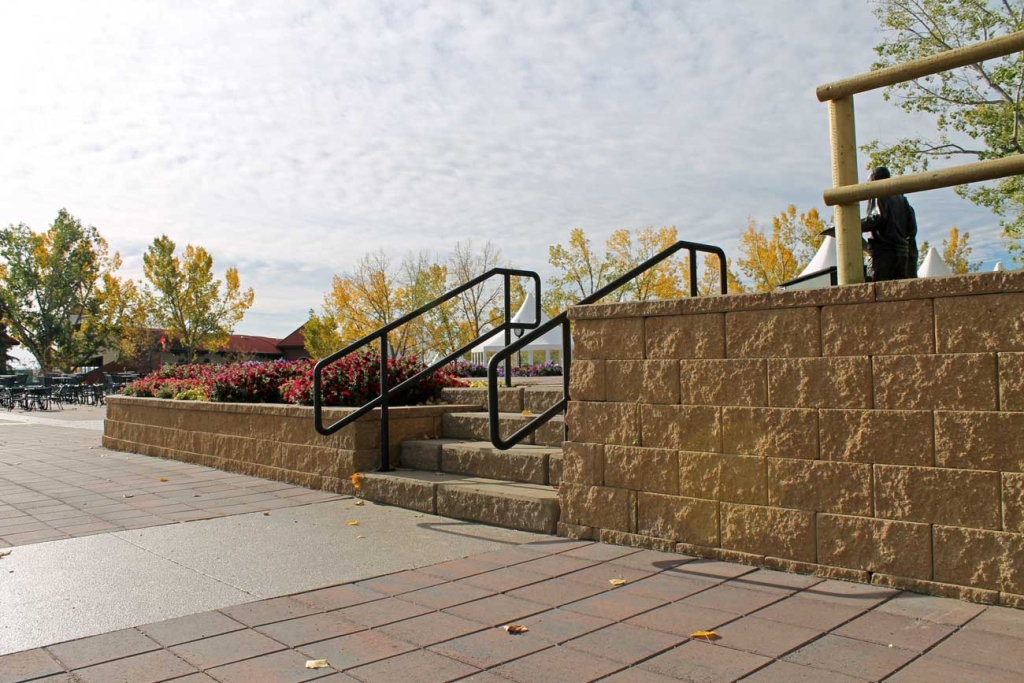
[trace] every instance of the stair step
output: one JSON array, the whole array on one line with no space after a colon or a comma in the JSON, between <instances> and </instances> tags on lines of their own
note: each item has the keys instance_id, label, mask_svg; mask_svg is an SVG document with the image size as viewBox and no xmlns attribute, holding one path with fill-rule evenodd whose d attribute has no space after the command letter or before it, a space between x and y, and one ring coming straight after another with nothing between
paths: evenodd
<instances>
[{"instance_id":1,"label":"stair step","mask_svg":"<svg viewBox=\"0 0 1024 683\"><path fill-rule=\"evenodd\" d=\"M556 485L560 482L562 463L562 452L558 448L530 445L521 445L505 451L494 448L489 442L451 439L403 441L401 452L401 466L414 469L435 471L508 481Z\"/></svg>"},{"instance_id":2,"label":"stair step","mask_svg":"<svg viewBox=\"0 0 1024 683\"><path fill-rule=\"evenodd\" d=\"M512 529L550 534L556 533L559 516L558 493L553 487L452 474L418 471L396 471L388 473L368 473L363 475L357 496L369 500L463 520L479 522Z\"/></svg>"},{"instance_id":3,"label":"stair step","mask_svg":"<svg viewBox=\"0 0 1024 683\"><path fill-rule=\"evenodd\" d=\"M471 441L489 441L489 418L487 412L452 412L442 416L442 437L460 439ZM523 445L536 445L560 448L564 442L564 417L556 416L525 439ZM523 424L535 417L515 413L503 412L498 414L501 433L506 438Z\"/></svg>"}]
</instances>

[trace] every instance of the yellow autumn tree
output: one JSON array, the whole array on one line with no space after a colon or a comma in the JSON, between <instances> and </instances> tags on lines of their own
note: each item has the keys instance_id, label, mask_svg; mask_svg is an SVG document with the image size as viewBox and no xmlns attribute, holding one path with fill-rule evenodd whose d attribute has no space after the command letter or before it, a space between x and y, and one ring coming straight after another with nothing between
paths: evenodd
<instances>
[{"instance_id":1,"label":"yellow autumn tree","mask_svg":"<svg viewBox=\"0 0 1024 683\"><path fill-rule=\"evenodd\" d=\"M610 274L609 279L617 278L678 242L676 227L663 227L659 229L647 227L633 235L629 230L622 229L615 231L606 243L606 253ZM614 298L618 300L648 301L654 299L676 299L686 295L684 288L688 291L688 265L673 257L663 261L644 272L621 288Z\"/></svg>"},{"instance_id":2,"label":"yellow autumn tree","mask_svg":"<svg viewBox=\"0 0 1024 683\"><path fill-rule=\"evenodd\" d=\"M795 206L791 205L772 220L771 233L766 233L753 218L749 219L747 229L740 240L737 264L742 272L752 280L756 291L770 291L780 284L796 277L813 257L824 238L819 234L827 227L815 208L798 214Z\"/></svg>"},{"instance_id":3,"label":"yellow autumn tree","mask_svg":"<svg viewBox=\"0 0 1024 683\"><path fill-rule=\"evenodd\" d=\"M144 272L148 285L145 296L153 321L168 332L170 336L178 339L185 354L185 362L194 362L199 349L217 350L225 347L234 328L244 317L254 300L253 288L242 289L237 268L227 268L223 281L215 278L213 271L213 257L202 247L187 245L184 254L180 257L175 254L176 245L166 234L154 240L143 257Z\"/></svg>"},{"instance_id":4,"label":"yellow autumn tree","mask_svg":"<svg viewBox=\"0 0 1024 683\"><path fill-rule=\"evenodd\" d=\"M543 306L546 313L553 317L579 300L591 294L609 281L609 263L606 257L594 249L592 242L581 228L572 228L567 246L557 244L549 247L549 264L557 270L557 274L549 279L543 295Z\"/></svg>"},{"instance_id":5,"label":"yellow autumn tree","mask_svg":"<svg viewBox=\"0 0 1024 683\"><path fill-rule=\"evenodd\" d=\"M703 296L721 295L721 276L719 260L717 256L712 254L705 254L703 260L698 279L698 295ZM731 257L726 259L727 289L728 294L736 294L743 293L748 290L733 269Z\"/></svg>"}]
</instances>

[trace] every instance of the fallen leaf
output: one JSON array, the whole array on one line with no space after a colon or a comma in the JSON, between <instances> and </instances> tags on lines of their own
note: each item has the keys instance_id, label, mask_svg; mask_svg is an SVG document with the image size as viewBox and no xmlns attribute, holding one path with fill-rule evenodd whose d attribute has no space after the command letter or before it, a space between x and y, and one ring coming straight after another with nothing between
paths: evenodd
<instances>
[{"instance_id":1,"label":"fallen leaf","mask_svg":"<svg viewBox=\"0 0 1024 683\"><path fill-rule=\"evenodd\" d=\"M345 523L349 526L357 526L359 525L359 521L355 520L350 520Z\"/></svg>"},{"instance_id":2,"label":"fallen leaf","mask_svg":"<svg viewBox=\"0 0 1024 683\"><path fill-rule=\"evenodd\" d=\"M621 586L626 584L628 582L622 578L616 578L611 580L610 578L609 583L614 586Z\"/></svg>"},{"instance_id":3,"label":"fallen leaf","mask_svg":"<svg viewBox=\"0 0 1024 683\"><path fill-rule=\"evenodd\" d=\"M720 637L715 631L711 630L699 630L691 633L691 638L702 638L708 640L709 642L713 640L719 639Z\"/></svg>"},{"instance_id":4,"label":"fallen leaf","mask_svg":"<svg viewBox=\"0 0 1024 683\"><path fill-rule=\"evenodd\" d=\"M512 635L516 635L528 632L529 630L526 626L519 624L508 624L503 627L505 631Z\"/></svg>"},{"instance_id":5,"label":"fallen leaf","mask_svg":"<svg viewBox=\"0 0 1024 683\"><path fill-rule=\"evenodd\" d=\"M164 477L160 477L159 480L161 482L167 482L169 481L168 478Z\"/></svg>"},{"instance_id":6,"label":"fallen leaf","mask_svg":"<svg viewBox=\"0 0 1024 683\"><path fill-rule=\"evenodd\" d=\"M418 513L413 516L419 518L425 517L424 516L424 514L420 513Z\"/></svg>"},{"instance_id":7,"label":"fallen leaf","mask_svg":"<svg viewBox=\"0 0 1024 683\"><path fill-rule=\"evenodd\" d=\"M305 668L310 669L317 669L328 668L330 663L325 659L319 659L317 660L307 660L305 664Z\"/></svg>"},{"instance_id":8,"label":"fallen leaf","mask_svg":"<svg viewBox=\"0 0 1024 683\"><path fill-rule=\"evenodd\" d=\"M0 550L0 559L4 558L11 554L11 550L9 549L3 549L5 550Z\"/></svg>"},{"instance_id":9,"label":"fallen leaf","mask_svg":"<svg viewBox=\"0 0 1024 683\"><path fill-rule=\"evenodd\" d=\"M358 539L362 539L366 538L365 535L357 535L356 538Z\"/></svg>"},{"instance_id":10,"label":"fallen leaf","mask_svg":"<svg viewBox=\"0 0 1024 683\"><path fill-rule=\"evenodd\" d=\"M361 500L358 500L354 502L354 505L358 506L362 506L365 505L365 501Z\"/></svg>"},{"instance_id":11,"label":"fallen leaf","mask_svg":"<svg viewBox=\"0 0 1024 683\"><path fill-rule=\"evenodd\" d=\"M521 414L524 416L532 416L534 413L530 410L523 410Z\"/></svg>"},{"instance_id":12,"label":"fallen leaf","mask_svg":"<svg viewBox=\"0 0 1024 683\"><path fill-rule=\"evenodd\" d=\"M127 499L129 498L133 498L134 497L133 494L124 494L123 497Z\"/></svg>"},{"instance_id":13,"label":"fallen leaf","mask_svg":"<svg viewBox=\"0 0 1024 683\"><path fill-rule=\"evenodd\" d=\"M270 516L270 513L269 512L265 512L264 511L263 516Z\"/></svg>"},{"instance_id":14,"label":"fallen leaf","mask_svg":"<svg viewBox=\"0 0 1024 683\"><path fill-rule=\"evenodd\" d=\"M353 473L350 477L350 481L355 490L361 490L361 484L362 474L358 473Z\"/></svg>"}]
</instances>

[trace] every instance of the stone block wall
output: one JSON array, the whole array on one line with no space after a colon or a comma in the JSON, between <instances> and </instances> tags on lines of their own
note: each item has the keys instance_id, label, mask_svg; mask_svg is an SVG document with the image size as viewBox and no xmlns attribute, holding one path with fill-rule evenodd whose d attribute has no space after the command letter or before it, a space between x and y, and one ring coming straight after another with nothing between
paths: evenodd
<instances>
[{"instance_id":1,"label":"stone block wall","mask_svg":"<svg viewBox=\"0 0 1024 683\"><path fill-rule=\"evenodd\" d=\"M872 284L819 290L573 308L575 347L562 487L562 534L670 550L1024 607L1024 273L1014 272Z\"/></svg>"},{"instance_id":2,"label":"stone block wall","mask_svg":"<svg viewBox=\"0 0 1024 683\"><path fill-rule=\"evenodd\" d=\"M379 411L374 411L332 435L324 438L314 430L312 407L288 405L191 402L160 399L112 396L107 398L107 415L104 426L103 444L107 448L185 461L234 472L297 484L311 488L351 493L349 478L352 473L377 469L380 459ZM434 438L440 433L442 415L447 412L474 408L466 406L439 405L390 408L389 454L397 459L400 442L411 439ZM346 409L327 409L324 420L328 425L344 416Z\"/></svg>"}]
</instances>

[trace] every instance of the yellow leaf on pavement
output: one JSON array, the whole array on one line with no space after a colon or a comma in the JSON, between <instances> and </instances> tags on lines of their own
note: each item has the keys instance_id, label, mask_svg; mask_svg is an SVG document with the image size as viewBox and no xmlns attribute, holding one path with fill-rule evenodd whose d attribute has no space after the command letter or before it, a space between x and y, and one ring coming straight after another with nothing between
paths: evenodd
<instances>
[{"instance_id":1,"label":"yellow leaf on pavement","mask_svg":"<svg viewBox=\"0 0 1024 683\"><path fill-rule=\"evenodd\" d=\"M509 624L504 626L504 630L510 634L516 635L528 632L529 630L526 626L519 624Z\"/></svg>"},{"instance_id":2,"label":"yellow leaf on pavement","mask_svg":"<svg viewBox=\"0 0 1024 683\"><path fill-rule=\"evenodd\" d=\"M705 639L709 641L720 638L720 637L715 631L711 630L699 630L691 633L691 638L701 638Z\"/></svg>"},{"instance_id":3,"label":"yellow leaf on pavement","mask_svg":"<svg viewBox=\"0 0 1024 683\"><path fill-rule=\"evenodd\" d=\"M355 520L350 520L345 523L349 526L357 526L359 525L359 521Z\"/></svg>"},{"instance_id":4,"label":"yellow leaf on pavement","mask_svg":"<svg viewBox=\"0 0 1024 683\"><path fill-rule=\"evenodd\" d=\"M522 413L523 416L532 416L534 413L532 411L528 410L523 410Z\"/></svg>"},{"instance_id":5,"label":"yellow leaf on pavement","mask_svg":"<svg viewBox=\"0 0 1024 683\"><path fill-rule=\"evenodd\" d=\"M366 538L365 535L357 535L356 538L358 539L362 539Z\"/></svg>"},{"instance_id":6,"label":"yellow leaf on pavement","mask_svg":"<svg viewBox=\"0 0 1024 683\"><path fill-rule=\"evenodd\" d=\"M611 580L610 578L609 583L614 586L621 586L626 584L628 582L622 578L616 578Z\"/></svg>"},{"instance_id":7,"label":"yellow leaf on pavement","mask_svg":"<svg viewBox=\"0 0 1024 683\"><path fill-rule=\"evenodd\" d=\"M358 506L362 506L365 505L365 501L361 500L358 500L354 502L354 505Z\"/></svg>"},{"instance_id":8,"label":"yellow leaf on pavement","mask_svg":"<svg viewBox=\"0 0 1024 683\"><path fill-rule=\"evenodd\" d=\"M307 660L305 664L305 668L310 669L315 669L328 668L329 664L327 660L323 659L316 660Z\"/></svg>"},{"instance_id":9,"label":"yellow leaf on pavement","mask_svg":"<svg viewBox=\"0 0 1024 683\"><path fill-rule=\"evenodd\" d=\"M361 490L361 484L362 474L358 473L353 473L350 477L350 481L355 490Z\"/></svg>"},{"instance_id":10,"label":"yellow leaf on pavement","mask_svg":"<svg viewBox=\"0 0 1024 683\"><path fill-rule=\"evenodd\" d=\"M169 481L168 478L164 477L160 477L159 480L161 482L167 482Z\"/></svg>"}]
</instances>

